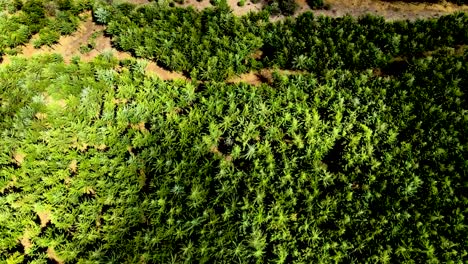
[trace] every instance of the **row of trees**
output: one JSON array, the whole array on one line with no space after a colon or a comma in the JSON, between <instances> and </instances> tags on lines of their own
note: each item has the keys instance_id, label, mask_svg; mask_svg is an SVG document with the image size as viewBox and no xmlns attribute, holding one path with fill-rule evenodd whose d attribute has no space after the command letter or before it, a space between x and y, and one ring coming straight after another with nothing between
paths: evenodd
<instances>
[{"instance_id":1,"label":"row of trees","mask_svg":"<svg viewBox=\"0 0 468 264\"><path fill-rule=\"evenodd\" d=\"M379 67L386 67L395 57L420 56L426 51L432 51L446 46L451 47L468 43L468 15L464 13L456 13L436 19L418 20L413 22L405 21L386 22L383 18L369 15L356 19L349 16L333 19L329 17L314 17L311 13L307 13L294 20L288 20L283 23L271 24L265 29L266 34L263 48L266 65L276 65L283 68L307 70L314 72L318 72L328 69L344 68L354 70L361 70Z\"/></svg>"},{"instance_id":2,"label":"row of trees","mask_svg":"<svg viewBox=\"0 0 468 264\"><path fill-rule=\"evenodd\" d=\"M113 42L116 47L123 50L132 52L136 57L148 58L169 69L182 72L192 77L207 80L223 80L233 75L245 72L249 70L262 67L251 55L263 45L261 35L263 26L268 20L268 14L264 12L240 18L235 17L228 10L220 9L209 9L199 13L192 9L170 8L154 5L150 5L139 8L138 11L129 11L129 5L120 5L114 9L98 8L95 13L97 21L108 22L107 33L113 37ZM101 14L108 14L109 22Z\"/></svg>"},{"instance_id":3,"label":"row of trees","mask_svg":"<svg viewBox=\"0 0 468 264\"><path fill-rule=\"evenodd\" d=\"M97 9L95 15L97 20L108 24L107 33L113 37L115 46L126 51L130 51L137 56L154 60L164 67L185 73L193 78L208 80L223 80L230 76L267 66L278 66L284 69L306 70L320 74L329 69L337 69L364 70L378 67L385 68L397 57L415 56L447 46L452 47L468 43L468 15L464 13L457 13L436 19L387 22L382 18L369 15L357 19L347 16L340 18L314 17L312 13L305 13L294 20L288 19L283 22L273 23L268 22L268 14L264 12L241 17L233 16L228 9L209 9L199 13L191 9L166 8L156 5L143 7L136 9L130 5L120 5L114 8L110 7ZM104 11L108 20L100 17Z\"/></svg>"}]
</instances>

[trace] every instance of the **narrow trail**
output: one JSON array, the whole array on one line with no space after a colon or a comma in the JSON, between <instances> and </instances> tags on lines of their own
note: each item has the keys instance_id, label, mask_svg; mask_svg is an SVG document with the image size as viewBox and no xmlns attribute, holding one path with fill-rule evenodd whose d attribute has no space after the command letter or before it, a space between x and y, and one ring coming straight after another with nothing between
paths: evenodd
<instances>
[{"instance_id":1,"label":"narrow trail","mask_svg":"<svg viewBox=\"0 0 468 264\"><path fill-rule=\"evenodd\" d=\"M299 6L298 12L293 16L297 16L307 11L309 11L318 16L322 15L332 17L342 17L346 15L350 15L354 17L359 17L368 14L382 16L388 21L401 20L408 20L412 21L420 19L434 18L452 13L458 11L468 11L468 5L460 6L452 3L446 2L432 4L411 2L372 0L325 0L324 2L330 5L330 10L313 10L307 5L306 0L296 0ZM271 19L274 21L280 20L286 18L283 16L278 16Z\"/></svg>"},{"instance_id":2,"label":"narrow trail","mask_svg":"<svg viewBox=\"0 0 468 264\"><path fill-rule=\"evenodd\" d=\"M383 16L387 21L400 20L412 20L437 17L459 11L468 11L468 5L461 6L448 2L434 3L436 4L395 1L369 0L325 0L324 2L330 6L329 10L322 9L318 10L312 10L308 5L306 0L296 0L298 7L295 17L307 11L312 12L315 16L323 15L331 17L341 17L348 14L355 17L363 16L369 14ZM232 10L233 14L240 16L248 14L250 12L257 12L263 9L266 4L266 0L260 0L258 3L254 4L247 0L244 6L238 6L239 0L226 0ZM209 0L185 0L183 4L176 4L176 6L185 7L192 7L196 10L200 11L206 8L213 7ZM271 16L271 21L277 21L284 20L286 17L282 15ZM129 2L136 4L146 0L126 0Z\"/></svg>"},{"instance_id":3,"label":"narrow trail","mask_svg":"<svg viewBox=\"0 0 468 264\"><path fill-rule=\"evenodd\" d=\"M273 76L275 72L281 75L287 75L285 76L294 75L298 75L306 73L302 71L287 70L275 69L270 69L266 68L268 69L263 69L258 71L254 71L239 75L231 78L226 81L226 83L236 84L239 83L245 83L251 85L257 86L265 83L272 84L274 80Z\"/></svg>"},{"instance_id":4,"label":"narrow trail","mask_svg":"<svg viewBox=\"0 0 468 264\"><path fill-rule=\"evenodd\" d=\"M57 44L55 44L50 47L44 46L38 49L34 48L33 43L35 37L27 44L22 48L20 54L16 57L30 58L34 56L45 54L60 54L63 58L65 63L70 63L75 56L80 57L81 61L89 62L104 52L111 52L115 58L121 60L135 58L129 53L119 51L112 47L111 40L110 38L103 35L105 28L104 26L98 25L92 21L91 12L87 12L81 15L85 18L80 25L77 31L71 35L67 36L61 36ZM166 70L160 67L154 62L142 59L148 63L146 69L147 73L156 75L163 80L186 79L186 77L179 73ZM96 45L92 50L86 53L80 53L80 47L87 44L96 32L98 36L95 40ZM9 64L14 56L4 55L2 64Z\"/></svg>"}]
</instances>

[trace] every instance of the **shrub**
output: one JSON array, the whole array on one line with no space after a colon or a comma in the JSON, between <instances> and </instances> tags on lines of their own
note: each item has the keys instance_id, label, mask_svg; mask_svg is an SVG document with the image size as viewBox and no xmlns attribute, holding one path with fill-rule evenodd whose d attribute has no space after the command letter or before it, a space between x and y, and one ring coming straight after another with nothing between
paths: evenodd
<instances>
[{"instance_id":1,"label":"shrub","mask_svg":"<svg viewBox=\"0 0 468 264\"><path fill-rule=\"evenodd\" d=\"M48 28L44 28L39 31L39 39L35 40L33 44L35 48L38 48L44 45L51 46L56 43L57 43L60 38L60 33L54 30L52 30Z\"/></svg>"},{"instance_id":2,"label":"shrub","mask_svg":"<svg viewBox=\"0 0 468 264\"><path fill-rule=\"evenodd\" d=\"M307 4L308 4L310 8L315 9L324 8L324 1L322 0L307 0Z\"/></svg>"},{"instance_id":3,"label":"shrub","mask_svg":"<svg viewBox=\"0 0 468 264\"><path fill-rule=\"evenodd\" d=\"M93 14L96 22L97 22L100 24L104 24L108 23L111 17L111 12L107 9L103 7L98 7Z\"/></svg>"},{"instance_id":4,"label":"shrub","mask_svg":"<svg viewBox=\"0 0 468 264\"><path fill-rule=\"evenodd\" d=\"M268 1L267 9L272 15L276 15L281 14L288 16L289 15L293 15L296 11L298 7L298 4L294 1L296 0L272 0Z\"/></svg>"}]
</instances>

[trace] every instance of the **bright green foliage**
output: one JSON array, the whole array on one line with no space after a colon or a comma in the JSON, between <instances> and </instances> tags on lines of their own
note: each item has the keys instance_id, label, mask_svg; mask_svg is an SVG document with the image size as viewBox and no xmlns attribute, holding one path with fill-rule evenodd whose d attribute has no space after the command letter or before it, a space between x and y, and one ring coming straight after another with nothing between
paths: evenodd
<instances>
[{"instance_id":1,"label":"bright green foliage","mask_svg":"<svg viewBox=\"0 0 468 264\"><path fill-rule=\"evenodd\" d=\"M294 20L270 24L265 13L236 18L223 7L198 13L191 9L171 9L155 5L136 9L130 4L114 6L96 4L93 18L105 24L117 47L191 76L191 81L163 81L145 74L146 62L133 60L119 61L106 52L89 64L75 59L67 66L59 56L38 57L28 60L14 58L10 65L0 65L0 263L46 263L52 259L70 263L467 263L468 163L468 51L467 15L460 13L433 20L410 22L387 22L375 17L330 19L305 14ZM257 86L219 82L234 74L263 66L302 70L291 75L273 74L272 80ZM22 20L22 12L0 17L2 51L22 44L22 33L32 30ZM46 39L56 31L64 32L71 29L51 21L67 20L71 2L62 0L54 18L46 16L48 26L38 29ZM252 56L260 50L263 56Z\"/></svg>"},{"instance_id":2,"label":"bright green foliage","mask_svg":"<svg viewBox=\"0 0 468 264\"><path fill-rule=\"evenodd\" d=\"M0 245L1 259L23 258L20 242L26 231L31 245L24 256L28 261L46 259L46 247L53 247L60 258L66 262L165 263L173 262L212 263L216 262L261 263L329 263L335 261L346 263L437 263L465 263L468 259L466 241L468 231L465 218L468 202L466 194L468 105L466 94L468 65L467 55L456 55L450 49L424 59L412 59L406 72L398 78L374 77L371 72L328 71L320 78L310 74L289 77L276 74L271 86L228 85L221 83L164 82L144 75L144 63L131 61L124 62L119 66L113 58L102 57L93 64L77 63L66 66L57 58L42 58L27 62L19 60L0 68L0 86L3 117L1 147ZM49 213L50 221L41 229L37 213Z\"/></svg>"}]
</instances>

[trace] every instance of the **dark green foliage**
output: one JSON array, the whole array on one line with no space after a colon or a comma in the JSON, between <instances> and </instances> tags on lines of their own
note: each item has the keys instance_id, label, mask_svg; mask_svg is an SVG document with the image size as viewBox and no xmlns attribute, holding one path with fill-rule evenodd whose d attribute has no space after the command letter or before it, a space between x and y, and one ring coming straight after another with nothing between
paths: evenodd
<instances>
[{"instance_id":1,"label":"dark green foliage","mask_svg":"<svg viewBox=\"0 0 468 264\"><path fill-rule=\"evenodd\" d=\"M318 9L323 8L325 7L324 2L323 0L308 0L307 3L308 4L310 8L314 9Z\"/></svg>"},{"instance_id":2,"label":"dark green foliage","mask_svg":"<svg viewBox=\"0 0 468 264\"><path fill-rule=\"evenodd\" d=\"M24 5L22 9L22 10L32 22L38 22L45 18L45 16L44 5L42 1L38 0L27 0Z\"/></svg>"},{"instance_id":3,"label":"dark green foliage","mask_svg":"<svg viewBox=\"0 0 468 264\"><path fill-rule=\"evenodd\" d=\"M298 17L296 21L288 21L275 25L270 25L263 49L268 64L278 65L283 68L306 70L319 73L327 69L344 68L354 70L360 70L384 66L394 57L412 55L446 46L453 46L468 43L468 15L464 13L457 13L436 19L420 20L413 22L404 21L386 22L380 17L366 16L356 20L349 16L333 19L326 17L315 17L309 12Z\"/></svg>"},{"instance_id":4,"label":"dark green foliage","mask_svg":"<svg viewBox=\"0 0 468 264\"><path fill-rule=\"evenodd\" d=\"M134 10L136 6L132 4L128 3L123 3L118 5L117 4L117 8L123 15L127 16L131 14L130 13Z\"/></svg>"},{"instance_id":5,"label":"dark green foliage","mask_svg":"<svg viewBox=\"0 0 468 264\"><path fill-rule=\"evenodd\" d=\"M270 14L274 15L278 15L282 14L286 16L289 16L294 14L298 7L298 5L295 0L268 0L267 3L266 9Z\"/></svg>"},{"instance_id":6,"label":"dark green foliage","mask_svg":"<svg viewBox=\"0 0 468 264\"><path fill-rule=\"evenodd\" d=\"M12 7L13 5L13 11L20 11L23 7L23 1L21 0L13 0Z\"/></svg>"},{"instance_id":7,"label":"dark green foliage","mask_svg":"<svg viewBox=\"0 0 468 264\"><path fill-rule=\"evenodd\" d=\"M22 17L24 23L30 27L32 32L32 33L36 33L45 25L46 21L46 17L43 3L39 0L28 0L24 5L22 10L24 14Z\"/></svg>"},{"instance_id":8,"label":"dark green foliage","mask_svg":"<svg viewBox=\"0 0 468 264\"><path fill-rule=\"evenodd\" d=\"M114 15L108 25L107 33L114 36L114 44L120 49L131 52L138 57L148 58L169 69L183 72L193 77L204 80L223 80L232 75L245 72L250 69L259 67L258 62L250 56L262 46L261 31L261 23L266 23L267 15L253 15L249 17L237 18L233 15L220 9L207 9L200 13L192 9L168 8L153 6L145 6L133 11L128 17L122 14Z\"/></svg>"},{"instance_id":9,"label":"dark green foliage","mask_svg":"<svg viewBox=\"0 0 468 264\"><path fill-rule=\"evenodd\" d=\"M73 7L73 5L72 0L58 0L57 3L59 10L63 11L67 11L72 9Z\"/></svg>"},{"instance_id":10,"label":"dark green foliage","mask_svg":"<svg viewBox=\"0 0 468 264\"><path fill-rule=\"evenodd\" d=\"M278 4L279 9L283 15L290 16L288 15L293 15L296 11L298 7L298 5L295 0L274 0L271 2L277 2Z\"/></svg>"}]
</instances>

